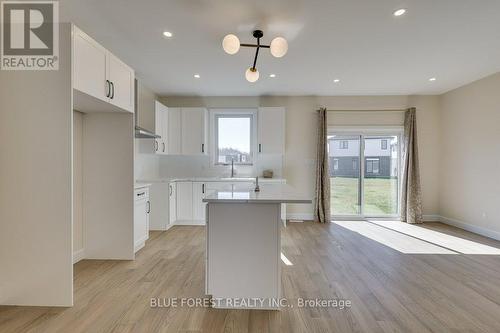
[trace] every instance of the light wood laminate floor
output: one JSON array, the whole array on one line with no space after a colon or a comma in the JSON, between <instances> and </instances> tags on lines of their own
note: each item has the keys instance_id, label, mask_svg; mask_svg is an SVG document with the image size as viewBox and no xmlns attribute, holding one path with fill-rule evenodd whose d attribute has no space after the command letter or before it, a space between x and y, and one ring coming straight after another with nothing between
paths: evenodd
<instances>
[{"instance_id":1,"label":"light wood laminate floor","mask_svg":"<svg viewBox=\"0 0 500 333\"><path fill-rule=\"evenodd\" d=\"M150 308L151 297L169 298L204 297L204 253L205 249L204 226L176 226L166 232L152 232L146 247L139 252L135 261L110 261L84 260L75 265L75 306L70 308L24 307L0 307L0 332L281 332L500 332L500 243L437 223L428 223L423 226L413 226L364 222L335 222L324 225L316 223L290 223L283 231L282 247L283 253L292 265L283 265L282 281L283 295L293 305L298 298L347 299L353 304L349 309L287 307L281 311L218 310L209 308Z\"/></svg>"}]
</instances>

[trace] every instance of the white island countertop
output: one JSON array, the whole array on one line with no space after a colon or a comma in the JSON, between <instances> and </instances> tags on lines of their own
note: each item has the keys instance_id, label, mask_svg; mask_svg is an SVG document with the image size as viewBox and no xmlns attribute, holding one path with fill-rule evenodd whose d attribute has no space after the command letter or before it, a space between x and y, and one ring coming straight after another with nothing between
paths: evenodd
<instances>
[{"instance_id":1,"label":"white island countertop","mask_svg":"<svg viewBox=\"0 0 500 333\"><path fill-rule=\"evenodd\" d=\"M293 187L285 184L277 184L273 185L263 184L260 187L260 192L255 192L253 186L246 189L240 189L231 191L225 190L218 190L206 196L203 200L203 202L212 203L301 203L305 204L312 203L312 199L305 195L297 192Z\"/></svg>"}]
</instances>

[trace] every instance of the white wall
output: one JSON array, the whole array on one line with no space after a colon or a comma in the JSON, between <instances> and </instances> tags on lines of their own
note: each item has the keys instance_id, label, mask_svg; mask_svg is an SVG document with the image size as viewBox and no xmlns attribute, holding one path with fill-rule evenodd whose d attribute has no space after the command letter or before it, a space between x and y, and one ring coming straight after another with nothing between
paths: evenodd
<instances>
[{"instance_id":1,"label":"white wall","mask_svg":"<svg viewBox=\"0 0 500 333\"><path fill-rule=\"evenodd\" d=\"M58 71L0 71L0 304L19 305L70 306L73 301L72 228L72 128L73 121L71 81L70 24L60 24L60 62Z\"/></svg>"},{"instance_id":2,"label":"white wall","mask_svg":"<svg viewBox=\"0 0 500 333\"><path fill-rule=\"evenodd\" d=\"M321 106L334 110L373 110L404 109L411 106L417 107L417 115L420 152L420 164L422 175L422 189L424 197L424 214L433 215L438 214L438 189L437 185L438 173L436 162L439 156L439 135L438 131L439 115L439 108L438 97L434 96L349 96L345 97L281 96L251 97L178 97L168 96L161 99L165 105L173 107L196 107L203 106L211 108L222 107L241 107L282 106L286 107L286 151L284 165L284 176L290 184L299 190L313 197L314 193L316 153L316 131L317 121L316 110ZM373 117L369 112L364 118L366 125L402 125L402 114L388 114L382 122L379 117ZM306 217L312 214L312 205L289 205L288 212L298 217ZM357 115L350 119L358 119Z\"/></svg>"},{"instance_id":3,"label":"white wall","mask_svg":"<svg viewBox=\"0 0 500 333\"><path fill-rule=\"evenodd\" d=\"M83 213L85 258L92 259L134 259L134 155L134 132L133 115L129 113L119 113L104 112L102 113L88 113L83 116Z\"/></svg>"},{"instance_id":4,"label":"white wall","mask_svg":"<svg viewBox=\"0 0 500 333\"><path fill-rule=\"evenodd\" d=\"M493 75L444 94L441 98L441 106L442 122L441 131L442 153L440 163L440 214L449 222L459 224L472 230L487 234L491 231L490 235L500 238L500 175L500 73Z\"/></svg>"},{"instance_id":5,"label":"white wall","mask_svg":"<svg viewBox=\"0 0 500 333\"><path fill-rule=\"evenodd\" d=\"M84 249L83 240L83 175L83 113L74 110L73 115L73 254L74 258L81 256Z\"/></svg>"}]
</instances>

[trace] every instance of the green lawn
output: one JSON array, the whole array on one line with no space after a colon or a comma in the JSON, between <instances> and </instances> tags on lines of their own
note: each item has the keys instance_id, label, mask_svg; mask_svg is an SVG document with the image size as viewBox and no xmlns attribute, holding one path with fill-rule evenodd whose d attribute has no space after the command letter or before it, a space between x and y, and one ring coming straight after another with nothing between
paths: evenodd
<instances>
[{"instance_id":1,"label":"green lawn","mask_svg":"<svg viewBox=\"0 0 500 333\"><path fill-rule=\"evenodd\" d=\"M369 178L364 180L364 189L365 215L374 215L397 214L397 179L391 179ZM331 180L331 207L333 215L354 215L359 214L358 199L358 179L354 178L334 177Z\"/></svg>"}]
</instances>

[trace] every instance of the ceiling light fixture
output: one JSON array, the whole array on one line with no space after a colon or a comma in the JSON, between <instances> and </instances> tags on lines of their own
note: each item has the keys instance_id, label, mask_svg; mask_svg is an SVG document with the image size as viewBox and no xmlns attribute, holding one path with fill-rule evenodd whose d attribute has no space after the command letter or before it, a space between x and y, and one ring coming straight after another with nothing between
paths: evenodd
<instances>
[{"instance_id":1,"label":"ceiling light fixture","mask_svg":"<svg viewBox=\"0 0 500 333\"><path fill-rule=\"evenodd\" d=\"M165 37L169 38L173 36L173 35L172 33L168 31L164 31L163 33L164 37Z\"/></svg>"},{"instance_id":2,"label":"ceiling light fixture","mask_svg":"<svg viewBox=\"0 0 500 333\"><path fill-rule=\"evenodd\" d=\"M335 83L339 83L340 81L340 79L334 79L333 82Z\"/></svg>"},{"instance_id":3,"label":"ceiling light fixture","mask_svg":"<svg viewBox=\"0 0 500 333\"><path fill-rule=\"evenodd\" d=\"M433 77L428 80L432 82L435 81L437 80L435 79L437 78Z\"/></svg>"},{"instance_id":4,"label":"ceiling light fixture","mask_svg":"<svg viewBox=\"0 0 500 333\"><path fill-rule=\"evenodd\" d=\"M275 78L276 76L276 74L270 74L269 77L271 78Z\"/></svg>"},{"instance_id":5,"label":"ceiling light fixture","mask_svg":"<svg viewBox=\"0 0 500 333\"><path fill-rule=\"evenodd\" d=\"M397 17L404 15L406 13L406 9L402 8L400 9L399 9L393 12L393 15Z\"/></svg>"},{"instance_id":6,"label":"ceiling light fixture","mask_svg":"<svg viewBox=\"0 0 500 333\"><path fill-rule=\"evenodd\" d=\"M263 32L260 30L254 30L253 33L253 37L257 39L257 44L248 44L240 43L238 37L232 34L226 35L222 41L222 45L225 52L232 55L237 53L241 47L251 47L256 48L256 52L252 66L246 70L245 75L246 79L250 82L256 82L259 77L259 73L256 67L257 60L260 48L269 48L272 55L279 58L284 56L288 50L288 44L286 40L282 37L277 37L273 39L269 45L261 45L260 40L263 36ZM275 77L274 75L269 77Z\"/></svg>"},{"instance_id":7,"label":"ceiling light fixture","mask_svg":"<svg viewBox=\"0 0 500 333\"><path fill-rule=\"evenodd\" d=\"M198 78L202 77L198 74L194 74L194 78L200 79Z\"/></svg>"}]
</instances>

